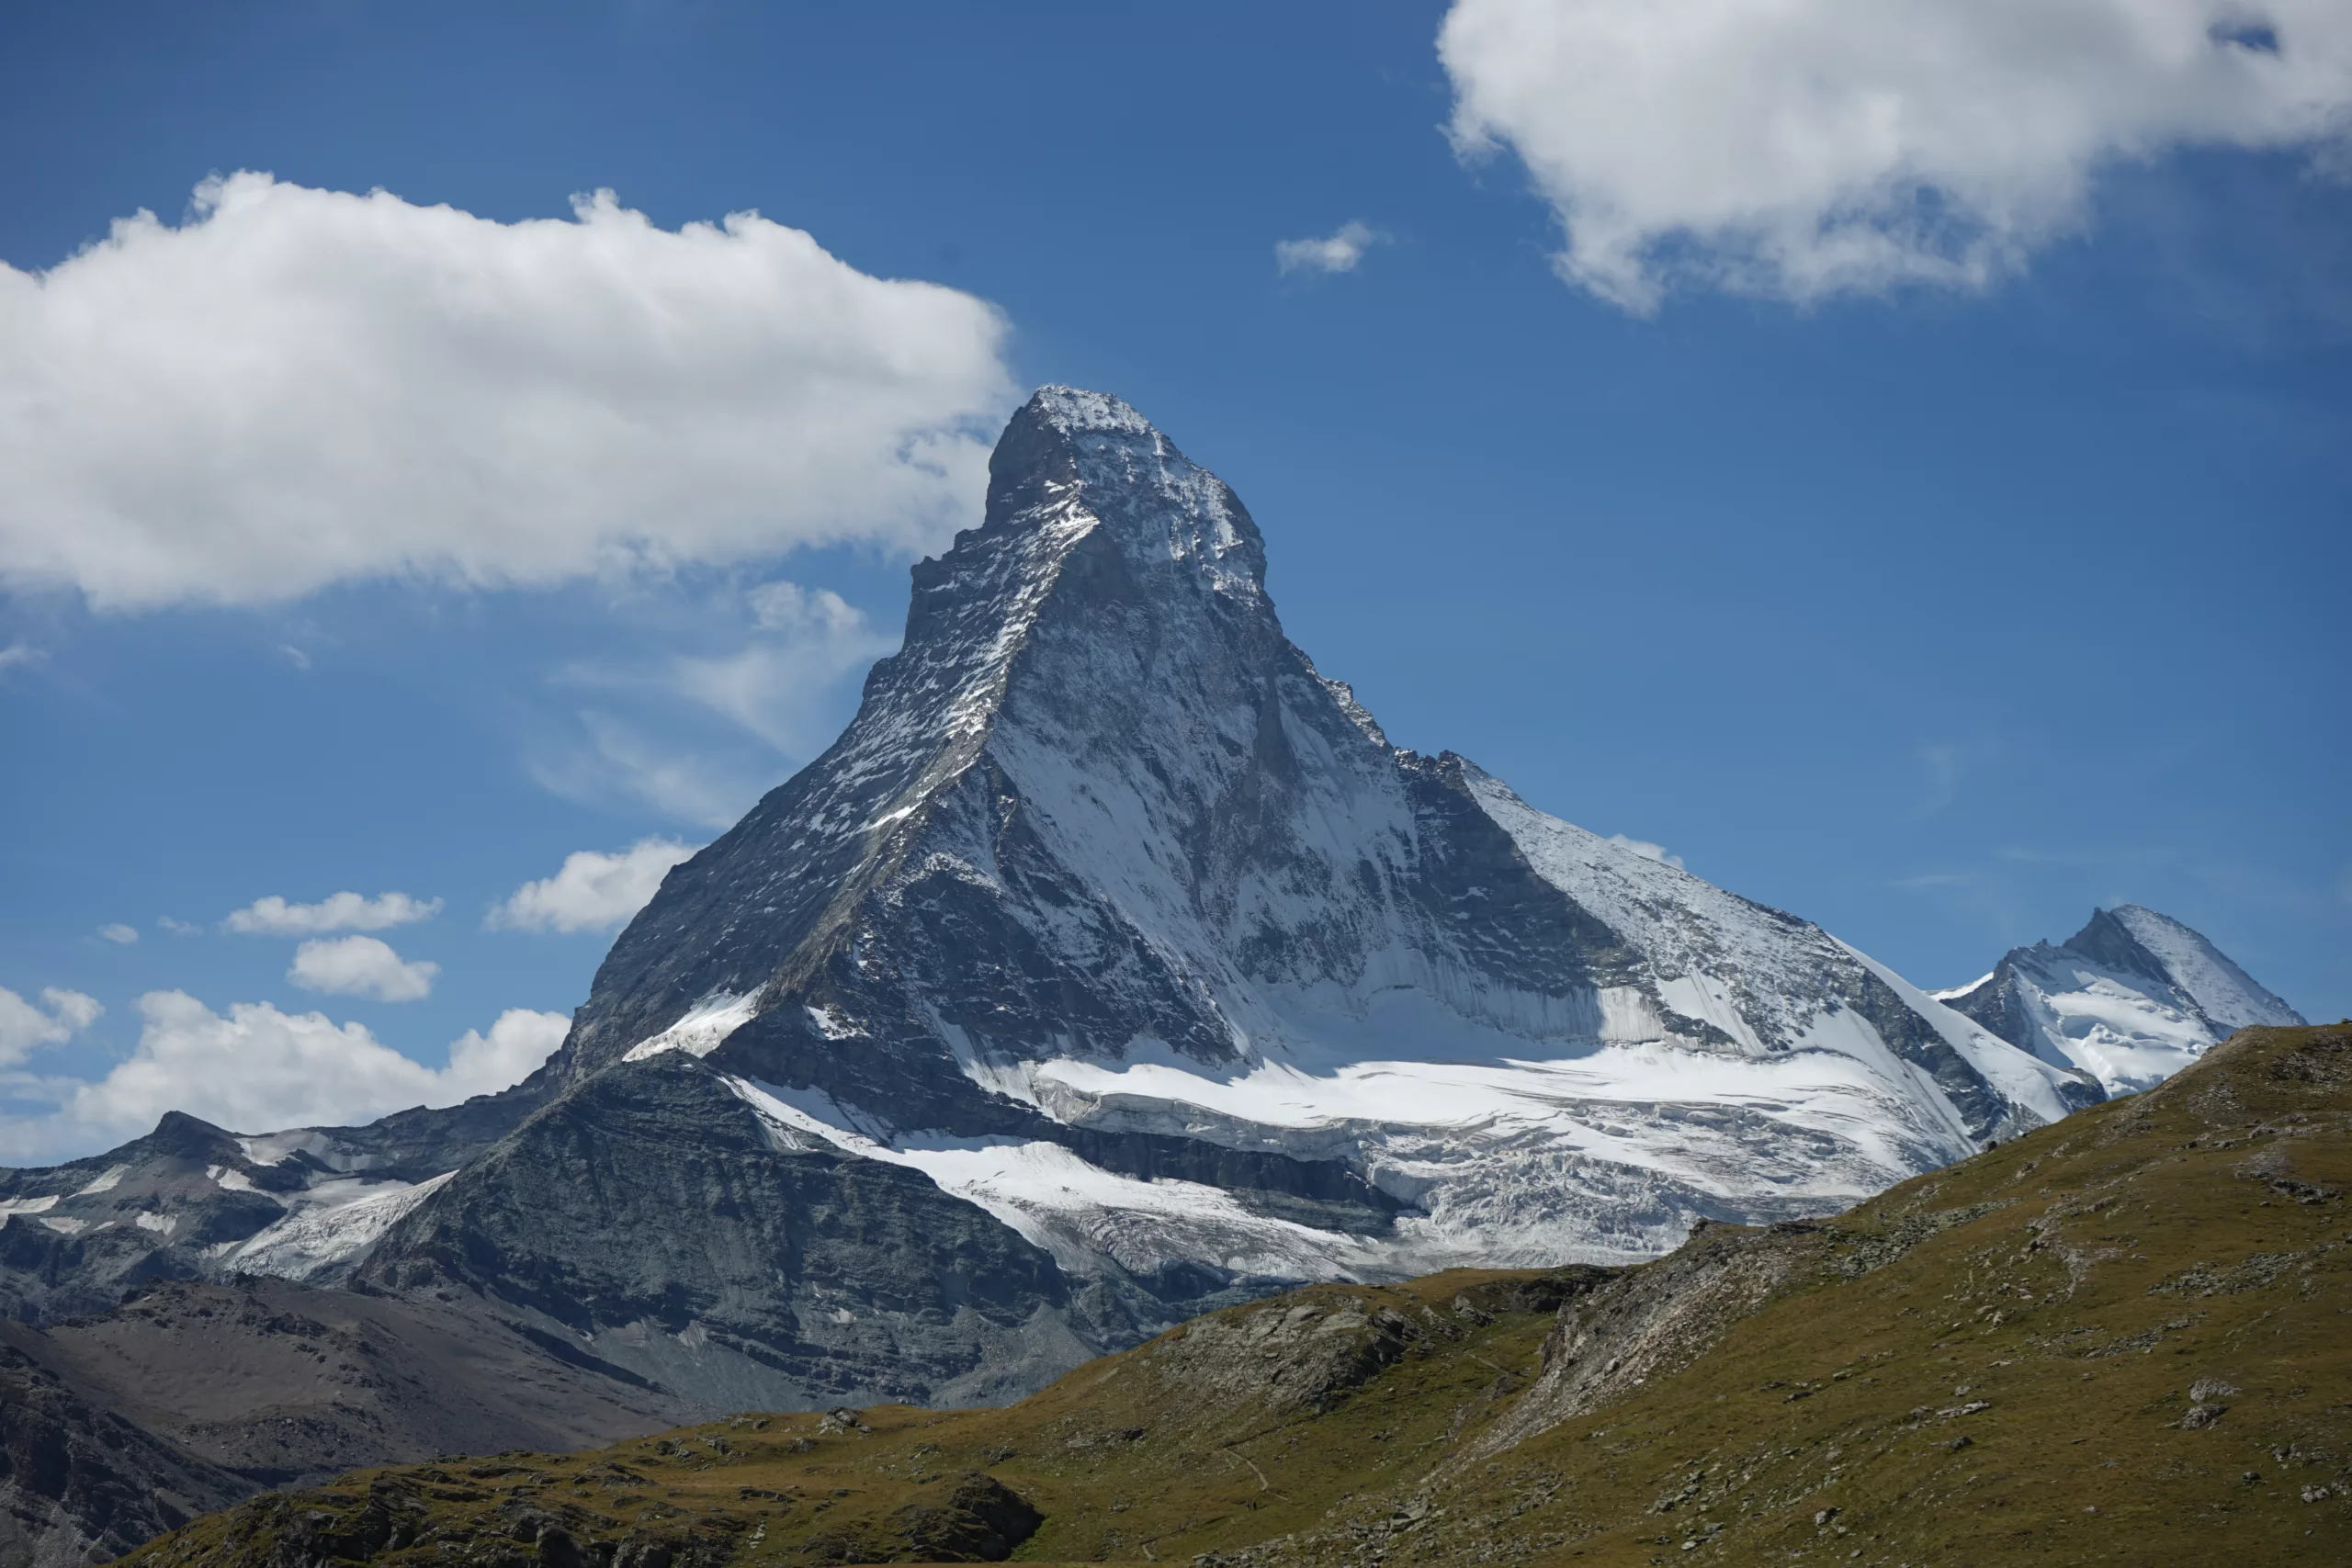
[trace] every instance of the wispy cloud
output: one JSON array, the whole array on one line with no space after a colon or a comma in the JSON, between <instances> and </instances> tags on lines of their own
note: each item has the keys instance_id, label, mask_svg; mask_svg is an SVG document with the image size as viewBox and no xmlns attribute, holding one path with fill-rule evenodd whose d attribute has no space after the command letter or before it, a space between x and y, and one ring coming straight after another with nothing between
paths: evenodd
<instances>
[{"instance_id":1,"label":"wispy cloud","mask_svg":"<svg viewBox=\"0 0 2352 1568\"><path fill-rule=\"evenodd\" d=\"M639 803L701 829L727 828L790 768L820 751L837 730L854 679L898 643L833 591L775 580L746 588L729 582L662 602L646 612L649 630L662 640L689 644L574 663L555 676L553 687L591 695L560 720L546 723L529 749L527 766L543 787L585 804Z\"/></svg>"},{"instance_id":2,"label":"wispy cloud","mask_svg":"<svg viewBox=\"0 0 2352 1568\"><path fill-rule=\"evenodd\" d=\"M1669 865L1677 869L1685 869L1684 861L1679 855L1669 852L1661 845L1649 841L1634 839L1621 832L1611 836L1611 841L1632 852L1638 856Z\"/></svg>"},{"instance_id":3,"label":"wispy cloud","mask_svg":"<svg viewBox=\"0 0 2352 1568\"><path fill-rule=\"evenodd\" d=\"M251 934L309 935L342 931L378 931L429 919L443 908L442 899L419 900L403 892L385 892L371 899L345 890L314 904L294 904L278 896L267 896L231 914L222 921L228 931Z\"/></svg>"},{"instance_id":4,"label":"wispy cloud","mask_svg":"<svg viewBox=\"0 0 2352 1568\"><path fill-rule=\"evenodd\" d=\"M125 946L138 943L141 934L136 928L124 923L117 922L100 926L96 934L102 939L109 942Z\"/></svg>"},{"instance_id":5,"label":"wispy cloud","mask_svg":"<svg viewBox=\"0 0 2352 1568\"><path fill-rule=\"evenodd\" d=\"M1372 246L1384 242L1387 236L1359 220L1351 220L1329 236L1279 241L1273 247L1280 273L1286 275L1298 272L1334 274L1354 271Z\"/></svg>"},{"instance_id":6,"label":"wispy cloud","mask_svg":"<svg viewBox=\"0 0 2352 1568\"><path fill-rule=\"evenodd\" d=\"M13 991L0 987L0 1066L17 1063L37 1047L64 1043L94 1022L104 1010L95 998L76 991L53 987L42 990L40 1008L33 1005Z\"/></svg>"}]
</instances>

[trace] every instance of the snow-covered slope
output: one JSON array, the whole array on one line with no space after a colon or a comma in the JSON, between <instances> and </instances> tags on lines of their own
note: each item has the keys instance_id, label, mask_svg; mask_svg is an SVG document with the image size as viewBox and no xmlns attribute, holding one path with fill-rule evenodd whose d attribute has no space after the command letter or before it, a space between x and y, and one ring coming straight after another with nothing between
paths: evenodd
<instances>
[{"instance_id":1,"label":"snow-covered slope","mask_svg":"<svg viewBox=\"0 0 2352 1568\"><path fill-rule=\"evenodd\" d=\"M1399 1274L1474 1259L1501 1264L1648 1256L1674 1245L1695 1217L1758 1219L1828 1210L2097 1097L2087 1080L2014 1049L1813 926L1539 812L1464 760L1394 750L1364 709L1284 638L1263 587L1263 544L1240 501L1117 399L1048 388L1015 418L997 453L986 523L917 570L904 650L875 668L858 718L831 750L673 877L615 947L560 1063L574 1076L673 1048L701 1055L789 1138L922 1169L1051 1252L1066 1269L1148 1276L1178 1264L1293 1279Z\"/></svg>"},{"instance_id":2,"label":"snow-covered slope","mask_svg":"<svg viewBox=\"0 0 2352 1568\"><path fill-rule=\"evenodd\" d=\"M2304 1019L2188 926L2137 905L2095 911L2084 929L2057 947L2045 942L2012 950L1993 972L1971 986L1938 995L1951 1007L2049 1063L2075 1066L2094 1076L2109 1093L2143 1090L2179 1069L2239 1027L2302 1025Z\"/></svg>"}]
</instances>

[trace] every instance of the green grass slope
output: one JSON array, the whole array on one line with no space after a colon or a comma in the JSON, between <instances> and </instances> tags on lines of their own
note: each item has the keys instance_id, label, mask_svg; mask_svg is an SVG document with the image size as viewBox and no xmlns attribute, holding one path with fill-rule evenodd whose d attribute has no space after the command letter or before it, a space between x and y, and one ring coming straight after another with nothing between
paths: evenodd
<instances>
[{"instance_id":1,"label":"green grass slope","mask_svg":"<svg viewBox=\"0 0 2352 1568\"><path fill-rule=\"evenodd\" d=\"M2152 1093L2091 1109L1814 1226L1709 1227L1671 1258L1635 1269L1439 1275L1396 1287L1320 1287L1201 1318L1136 1349L1091 1364L1012 1408L746 1416L576 1456L522 1456L359 1472L324 1489L254 1500L153 1541L124 1561L149 1565L457 1563L654 1568L899 1561L1197 1562L1204 1568L1442 1563L2344 1564L2352 1551L2352 1027L2246 1032Z\"/></svg>"}]
</instances>

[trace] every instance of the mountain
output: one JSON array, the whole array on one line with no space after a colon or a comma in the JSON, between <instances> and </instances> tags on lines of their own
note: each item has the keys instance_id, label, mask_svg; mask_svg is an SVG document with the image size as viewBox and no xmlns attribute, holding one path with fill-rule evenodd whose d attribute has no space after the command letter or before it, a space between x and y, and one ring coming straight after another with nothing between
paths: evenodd
<instances>
[{"instance_id":1,"label":"mountain","mask_svg":"<svg viewBox=\"0 0 2352 1568\"><path fill-rule=\"evenodd\" d=\"M1192 1562L1198 1568L1362 1568L1363 1564L1942 1563L2339 1564L2352 1528L2352 1027L2244 1031L2158 1088L2031 1132L1824 1222L1705 1227L1669 1258L1630 1268L1454 1271L1394 1285L1327 1285L1221 1311L1082 1369L1012 1407L944 1412L900 1406L730 1418L593 1451L380 1470L205 1518L132 1554L139 1568L328 1562L800 1565L880 1561Z\"/></svg>"},{"instance_id":2,"label":"mountain","mask_svg":"<svg viewBox=\"0 0 2352 1568\"><path fill-rule=\"evenodd\" d=\"M1934 993L1937 999L2045 1062L2087 1072L2110 1094L2142 1091L2187 1066L2237 1028L2298 1026L2307 1021L2253 979L2202 935L2177 920L2137 905L2096 910L2083 929L2056 948L2045 942L2011 950L1990 974L1972 986Z\"/></svg>"},{"instance_id":3,"label":"mountain","mask_svg":"<svg viewBox=\"0 0 2352 1568\"><path fill-rule=\"evenodd\" d=\"M916 569L902 649L873 667L856 718L829 750L670 876L613 946L560 1053L516 1090L358 1128L238 1134L180 1117L108 1156L0 1179L0 1286L24 1318L102 1310L143 1280L265 1274L473 1314L707 1408L1004 1401L1193 1314L1306 1280L1400 1279L1443 1267L1626 1262L1669 1250L1694 1223L1817 1215L2100 1098L2090 1076L2014 1047L1818 928L1536 810L1468 761L1393 748L1364 707L1286 639L1266 590L1263 539L1238 497L1116 398L1049 387L1013 416L993 456L984 520Z\"/></svg>"},{"instance_id":4,"label":"mountain","mask_svg":"<svg viewBox=\"0 0 2352 1568\"><path fill-rule=\"evenodd\" d=\"M1668 1250L1692 1222L1818 1214L2098 1098L2089 1077L2015 1049L1815 927L1537 811L1466 760L1395 749L1354 697L1285 638L1265 587L1261 535L1235 494L1115 398L1047 388L1012 419L993 456L984 521L917 568L902 649L873 667L857 716L831 747L669 878L614 945L546 1078L558 1097L388 1229L353 1277L368 1288L496 1299L657 1382L722 1404L1004 1398L1193 1313L1299 1280L1400 1278L1448 1265L1627 1260Z\"/></svg>"}]
</instances>

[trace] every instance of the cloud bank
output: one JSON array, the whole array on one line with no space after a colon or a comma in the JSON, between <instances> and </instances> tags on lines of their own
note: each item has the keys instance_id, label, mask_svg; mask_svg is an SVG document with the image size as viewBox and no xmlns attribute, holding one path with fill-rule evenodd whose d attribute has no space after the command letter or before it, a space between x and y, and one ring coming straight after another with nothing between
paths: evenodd
<instances>
[{"instance_id":1,"label":"cloud bank","mask_svg":"<svg viewBox=\"0 0 2352 1568\"><path fill-rule=\"evenodd\" d=\"M61 1148L117 1142L143 1134L174 1109L238 1132L364 1122L416 1105L444 1106L508 1087L537 1068L562 1040L569 1022L563 1015L509 1009L485 1034L469 1030L452 1044L447 1067L427 1068L381 1043L359 1023L335 1024L320 1013L288 1014L266 1003L232 1003L224 1017L182 991L164 991L141 997L142 1032L136 1052L97 1082L78 1086L54 1116L10 1124L0 1136L12 1157L49 1157Z\"/></svg>"},{"instance_id":2,"label":"cloud bank","mask_svg":"<svg viewBox=\"0 0 2352 1568\"><path fill-rule=\"evenodd\" d=\"M610 930L625 922L650 899L669 870L695 852L694 847L665 838L649 838L616 854L585 851L571 853L554 876L526 883L493 909L487 923L493 928L568 933Z\"/></svg>"},{"instance_id":3,"label":"cloud bank","mask_svg":"<svg viewBox=\"0 0 2352 1568\"><path fill-rule=\"evenodd\" d=\"M1566 233L1556 263L1564 277L1627 310L1648 312L1676 281L1796 300L1914 284L1974 288L2018 266L2033 247L2079 223L2098 165L2194 145L2257 149L2309 148L2342 166L2352 130L2352 8L2335 0L1456 0L1440 32L1440 54L1457 95L1451 134L1465 152L1506 147L1521 157Z\"/></svg>"},{"instance_id":4,"label":"cloud bank","mask_svg":"<svg viewBox=\"0 0 2352 1568\"><path fill-rule=\"evenodd\" d=\"M806 545L855 541L920 550L977 514L991 427L1012 406L1003 318L986 301L934 284L871 277L828 254L808 234L746 212L665 231L605 192L577 200L572 218L506 224L390 195L319 191L242 172L198 186L187 221L175 228L142 211L45 274L0 269L0 583L79 590L100 608L276 602L354 580L403 578L495 588L694 562L727 563Z\"/></svg>"},{"instance_id":5,"label":"cloud bank","mask_svg":"<svg viewBox=\"0 0 2352 1568\"><path fill-rule=\"evenodd\" d=\"M419 900L401 891L386 892L371 899L345 890L312 905L291 904L280 896L267 896L227 916L223 923L229 931L251 934L312 935L346 930L378 931L428 919L442 910L442 899Z\"/></svg>"}]
</instances>

